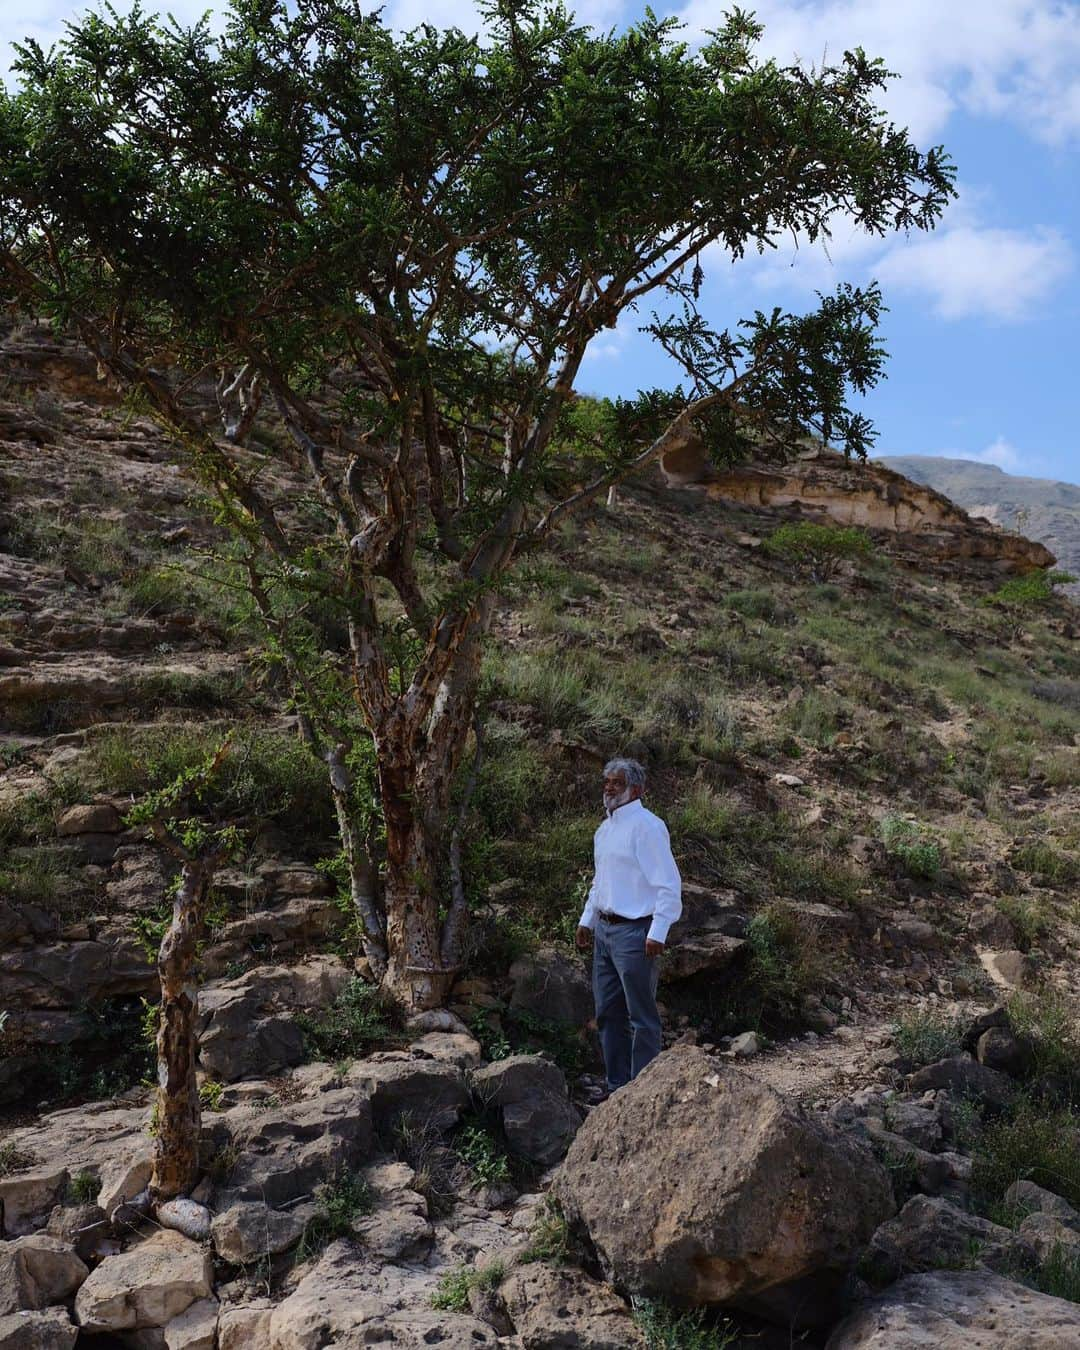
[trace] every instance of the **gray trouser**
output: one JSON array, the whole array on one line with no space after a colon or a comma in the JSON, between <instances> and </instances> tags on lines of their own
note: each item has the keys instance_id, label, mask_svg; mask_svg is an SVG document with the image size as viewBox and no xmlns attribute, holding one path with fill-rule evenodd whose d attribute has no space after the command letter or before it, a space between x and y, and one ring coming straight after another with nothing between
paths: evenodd
<instances>
[{"instance_id":1,"label":"gray trouser","mask_svg":"<svg viewBox=\"0 0 1080 1350\"><path fill-rule=\"evenodd\" d=\"M655 998L659 971L659 959L646 957L644 947L650 921L647 917L642 920L613 924L597 918L594 933L593 986L598 1029L605 1065L608 1087L613 1090L626 1084L660 1053L661 1045L661 1026Z\"/></svg>"}]
</instances>

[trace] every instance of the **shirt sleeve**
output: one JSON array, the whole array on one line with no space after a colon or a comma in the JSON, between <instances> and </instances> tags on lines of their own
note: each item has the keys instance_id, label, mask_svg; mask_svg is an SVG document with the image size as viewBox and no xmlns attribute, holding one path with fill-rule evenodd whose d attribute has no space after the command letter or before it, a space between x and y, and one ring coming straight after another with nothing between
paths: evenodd
<instances>
[{"instance_id":1,"label":"shirt sleeve","mask_svg":"<svg viewBox=\"0 0 1080 1350\"><path fill-rule=\"evenodd\" d=\"M594 873L584 908L579 921L579 927L593 929L595 925L597 905L596 882L596 844L594 835Z\"/></svg>"},{"instance_id":2,"label":"shirt sleeve","mask_svg":"<svg viewBox=\"0 0 1080 1350\"><path fill-rule=\"evenodd\" d=\"M649 940L665 944L670 926L681 917L681 878L671 850L668 830L661 820L648 821L647 827L636 832L635 849L637 860L647 881L654 891L653 919L647 936Z\"/></svg>"}]
</instances>

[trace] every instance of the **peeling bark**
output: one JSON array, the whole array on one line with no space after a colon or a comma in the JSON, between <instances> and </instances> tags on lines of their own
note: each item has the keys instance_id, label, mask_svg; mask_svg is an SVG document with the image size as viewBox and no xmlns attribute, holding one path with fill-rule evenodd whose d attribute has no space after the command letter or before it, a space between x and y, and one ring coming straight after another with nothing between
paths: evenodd
<instances>
[{"instance_id":1,"label":"peeling bark","mask_svg":"<svg viewBox=\"0 0 1080 1350\"><path fill-rule=\"evenodd\" d=\"M174 902L172 922L161 943L158 962L162 993L157 1041L158 1075L157 1116L151 1194L156 1203L188 1193L198 1179L198 1150L201 1116L195 1069L197 1046L198 989L195 976L197 948L203 922L205 897L213 871L212 863L197 859L184 862Z\"/></svg>"}]
</instances>

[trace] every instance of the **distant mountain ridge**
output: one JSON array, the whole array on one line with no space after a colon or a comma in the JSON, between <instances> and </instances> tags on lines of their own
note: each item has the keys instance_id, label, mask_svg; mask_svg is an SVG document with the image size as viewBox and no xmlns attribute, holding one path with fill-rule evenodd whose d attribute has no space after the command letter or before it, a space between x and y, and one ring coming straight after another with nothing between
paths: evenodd
<instances>
[{"instance_id":1,"label":"distant mountain ridge","mask_svg":"<svg viewBox=\"0 0 1080 1350\"><path fill-rule=\"evenodd\" d=\"M948 497L973 515L981 516L1008 530L1013 530L1042 543L1055 554L1060 568L1080 577L1080 485L1053 480L1013 475L994 465L956 458L909 455L887 457L879 461L891 469Z\"/></svg>"}]
</instances>

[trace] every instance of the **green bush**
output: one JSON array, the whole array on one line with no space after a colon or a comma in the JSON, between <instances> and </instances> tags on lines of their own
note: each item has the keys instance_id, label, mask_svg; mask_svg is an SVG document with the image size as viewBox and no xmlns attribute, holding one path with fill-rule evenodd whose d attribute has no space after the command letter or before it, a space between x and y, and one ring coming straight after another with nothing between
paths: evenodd
<instances>
[{"instance_id":1,"label":"green bush","mask_svg":"<svg viewBox=\"0 0 1080 1350\"><path fill-rule=\"evenodd\" d=\"M756 589L732 591L722 599L728 608L744 617L760 619L769 623L776 623L783 613L771 591Z\"/></svg>"},{"instance_id":2,"label":"green bush","mask_svg":"<svg viewBox=\"0 0 1080 1350\"><path fill-rule=\"evenodd\" d=\"M1069 1109L1047 1110L1044 1103L1023 1099L1011 1114L990 1122L978 1131L970 1147L973 1161L972 1184L978 1200L984 1208L1001 1207L1006 1190L1017 1180L1028 1179L1064 1198L1075 1207L1080 1207L1080 1117Z\"/></svg>"},{"instance_id":3,"label":"green bush","mask_svg":"<svg viewBox=\"0 0 1080 1350\"><path fill-rule=\"evenodd\" d=\"M206 808L223 817L248 816L273 819L284 828L293 828L317 837L333 830L334 817L325 765L296 737L244 725L234 730L230 752L218 768L206 798ZM179 774L201 765L223 740L224 728L189 725L117 730L107 729L92 737L77 772L81 782L91 791L140 795L174 781Z\"/></svg>"},{"instance_id":4,"label":"green bush","mask_svg":"<svg viewBox=\"0 0 1080 1350\"><path fill-rule=\"evenodd\" d=\"M900 1017L892 1026L893 1044L898 1054L915 1067L921 1067L961 1053L964 1019L926 1010L916 1010Z\"/></svg>"},{"instance_id":5,"label":"green bush","mask_svg":"<svg viewBox=\"0 0 1080 1350\"><path fill-rule=\"evenodd\" d=\"M1029 1040L1033 1053L1033 1071L1036 1076L1051 1075L1080 1089L1080 1018L1076 1004L1057 991L1047 990L1038 993L1018 992L1011 997L1008 1006L1010 1021L1015 1031Z\"/></svg>"},{"instance_id":6,"label":"green bush","mask_svg":"<svg viewBox=\"0 0 1080 1350\"><path fill-rule=\"evenodd\" d=\"M432 1308L456 1312L467 1312L469 1308L469 1291L474 1288L494 1291L506 1277L506 1268L504 1262L496 1260L481 1268L461 1264L444 1273L440 1278L437 1288L431 1299Z\"/></svg>"},{"instance_id":7,"label":"green bush","mask_svg":"<svg viewBox=\"0 0 1080 1350\"><path fill-rule=\"evenodd\" d=\"M529 1241L519 1258L522 1263L542 1261L558 1265L572 1263L576 1246L568 1224L556 1200L548 1198L538 1205L529 1236Z\"/></svg>"},{"instance_id":8,"label":"green bush","mask_svg":"<svg viewBox=\"0 0 1080 1350\"><path fill-rule=\"evenodd\" d=\"M373 1199L366 1181L357 1173L344 1170L316 1190L316 1211L305 1227L299 1247L301 1256L306 1257L315 1253L336 1239L351 1236L354 1220L372 1212Z\"/></svg>"},{"instance_id":9,"label":"green bush","mask_svg":"<svg viewBox=\"0 0 1080 1350\"><path fill-rule=\"evenodd\" d=\"M395 1011L378 988L355 976L348 982L328 1008L319 1012L302 1014L298 1019L303 1033L308 1054L311 1059L334 1063L360 1056L374 1043L388 1039L394 1030Z\"/></svg>"},{"instance_id":10,"label":"green bush","mask_svg":"<svg viewBox=\"0 0 1080 1350\"><path fill-rule=\"evenodd\" d=\"M648 1350L723 1350L740 1342L740 1333L726 1318L716 1323L711 1322L704 1309L678 1310L659 1300L634 1299L634 1318L645 1339Z\"/></svg>"},{"instance_id":11,"label":"green bush","mask_svg":"<svg viewBox=\"0 0 1080 1350\"><path fill-rule=\"evenodd\" d=\"M873 554L873 545L867 533L859 528L809 522L797 522L780 526L767 539L764 546L767 552L807 572L815 582L821 583L830 581L843 561L865 558Z\"/></svg>"},{"instance_id":12,"label":"green bush","mask_svg":"<svg viewBox=\"0 0 1080 1350\"><path fill-rule=\"evenodd\" d=\"M940 846L924 834L917 824L896 814L888 814L880 821L879 834L888 854L899 862L911 878L934 881L941 874L942 860Z\"/></svg>"},{"instance_id":13,"label":"green bush","mask_svg":"<svg viewBox=\"0 0 1080 1350\"><path fill-rule=\"evenodd\" d=\"M1017 611L1025 611L1043 607L1055 597L1055 586L1072 584L1078 579L1065 571L1042 569L1008 580L996 591L986 598L986 603Z\"/></svg>"},{"instance_id":14,"label":"green bush","mask_svg":"<svg viewBox=\"0 0 1080 1350\"><path fill-rule=\"evenodd\" d=\"M487 1184L509 1181L510 1177L509 1161L497 1138L481 1121L473 1121L460 1129L454 1139L453 1149L480 1183Z\"/></svg>"},{"instance_id":15,"label":"green bush","mask_svg":"<svg viewBox=\"0 0 1080 1350\"><path fill-rule=\"evenodd\" d=\"M1030 875L1039 881L1052 886L1068 886L1080 880L1080 860L1074 854L1062 852L1046 841L1036 840L1021 845L1015 849L1010 858L1012 866Z\"/></svg>"}]
</instances>

